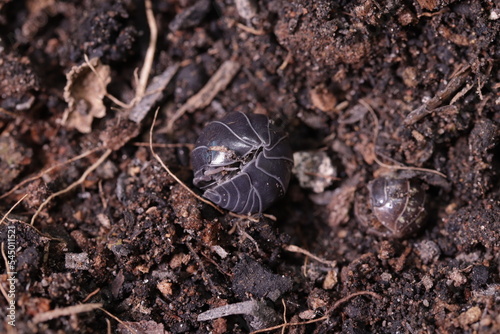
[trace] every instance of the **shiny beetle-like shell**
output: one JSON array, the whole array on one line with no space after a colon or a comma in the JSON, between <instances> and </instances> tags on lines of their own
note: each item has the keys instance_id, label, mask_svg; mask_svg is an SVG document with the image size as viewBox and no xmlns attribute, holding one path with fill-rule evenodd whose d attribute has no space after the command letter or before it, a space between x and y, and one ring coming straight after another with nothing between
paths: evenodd
<instances>
[{"instance_id":1,"label":"shiny beetle-like shell","mask_svg":"<svg viewBox=\"0 0 500 334\"><path fill-rule=\"evenodd\" d=\"M370 194L371 204L373 213L378 220L390 233L393 237L403 237L412 233L419 229L423 225L426 215L425 200L426 202L426 194L425 189L421 183L414 179L404 179L383 177L379 177L369 183L368 187Z\"/></svg>"},{"instance_id":2,"label":"shiny beetle-like shell","mask_svg":"<svg viewBox=\"0 0 500 334\"><path fill-rule=\"evenodd\" d=\"M204 190L203 196L223 208L238 213L246 214L261 213L266 209L277 199L283 196L287 190L293 164L293 157L287 134L280 131L269 120L265 115L236 112L227 115L220 120L209 123L203 130L191 155L194 174L194 185Z\"/></svg>"}]
</instances>

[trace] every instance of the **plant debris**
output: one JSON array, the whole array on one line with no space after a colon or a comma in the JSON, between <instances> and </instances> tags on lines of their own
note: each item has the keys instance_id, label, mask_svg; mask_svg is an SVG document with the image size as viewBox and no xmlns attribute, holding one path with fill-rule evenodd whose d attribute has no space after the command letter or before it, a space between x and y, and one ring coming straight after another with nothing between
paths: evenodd
<instances>
[{"instance_id":1,"label":"plant debris","mask_svg":"<svg viewBox=\"0 0 500 334\"><path fill-rule=\"evenodd\" d=\"M271 308L261 301L255 300L248 301L222 306L205 312L200 314L197 319L199 321L204 321L211 320L231 315L245 315L250 317L249 325L253 330L257 330L272 326L278 323L279 319L278 315L273 308Z\"/></svg>"},{"instance_id":2,"label":"plant debris","mask_svg":"<svg viewBox=\"0 0 500 334\"><path fill-rule=\"evenodd\" d=\"M83 133L90 133L92 129L92 122L94 118L103 118L106 114L106 107L103 100L106 94L106 87L111 80L110 73L110 67L106 65L102 65L97 57L89 60L89 64L85 63L78 66L74 66L66 75L67 82L64 91L64 99L68 104L63 121L69 128L74 128ZM91 65L95 71L91 70Z\"/></svg>"}]
</instances>

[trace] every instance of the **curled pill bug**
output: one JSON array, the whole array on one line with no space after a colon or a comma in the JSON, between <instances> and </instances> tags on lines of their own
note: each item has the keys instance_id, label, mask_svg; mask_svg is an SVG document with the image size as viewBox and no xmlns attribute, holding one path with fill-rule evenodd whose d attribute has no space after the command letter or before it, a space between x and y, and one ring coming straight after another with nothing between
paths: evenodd
<instances>
[{"instance_id":1,"label":"curled pill bug","mask_svg":"<svg viewBox=\"0 0 500 334\"><path fill-rule=\"evenodd\" d=\"M370 182L368 186L371 208L374 215L378 221L386 230L384 234L399 238L407 236L421 228L424 223L427 214L426 209L426 189L424 185L416 179L412 179L385 177L379 177Z\"/></svg>"},{"instance_id":2,"label":"curled pill bug","mask_svg":"<svg viewBox=\"0 0 500 334\"><path fill-rule=\"evenodd\" d=\"M261 213L286 193L293 165L293 156L287 134L279 130L265 115L257 114L247 114L240 112L234 112L228 114L220 120L209 123L203 130L199 137L191 154L191 158L194 174L193 184L203 190L203 196L223 208L236 213L245 214Z\"/></svg>"}]
</instances>

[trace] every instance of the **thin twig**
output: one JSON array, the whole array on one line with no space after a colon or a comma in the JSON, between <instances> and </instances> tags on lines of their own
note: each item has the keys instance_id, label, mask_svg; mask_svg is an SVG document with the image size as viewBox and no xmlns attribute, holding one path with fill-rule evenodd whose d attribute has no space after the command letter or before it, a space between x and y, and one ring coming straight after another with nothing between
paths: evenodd
<instances>
[{"instance_id":1,"label":"thin twig","mask_svg":"<svg viewBox=\"0 0 500 334\"><path fill-rule=\"evenodd\" d=\"M240 69L241 65L237 62L232 60L227 60L222 64L203 87L194 95L189 98L168 120L166 130L168 133L172 132L174 123L187 112L189 113L199 109L204 108L210 104L218 93L226 89L229 84Z\"/></svg>"},{"instance_id":2,"label":"thin twig","mask_svg":"<svg viewBox=\"0 0 500 334\"><path fill-rule=\"evenodd\" d=\"M36 314L32 320L34 324L39 324L37 323L48 321L59 317L77 314L80 313L89 312L102 307L102 303L91 303L87 304L81 304L67 307L63 308L58 308L45 312Z\"/></svg>"},{"instance_id":3,"label":"thin twig","mask_svg":"<svg viewBox=\"0 0 500 334\"><path fill-rule=\"evenodd\" d=\"M179 148L186 147L190 149L191 151L194 147L194 144L188 143L153 143L152 145L153 147L170 148ZM137 142L132 144L135 146L144 147L146 147L144 146L150 147L151 144L149 143L141 142Z\"/></svg>"},{"instance_id":4,"label":"thin twig","mask_svg":"<svg viewBox=\"0 0 500 334\"><path fill-rule=\"evenodd\" d=\"M284 71L291 61L292 61L293 57L291 52L288 52L288 53L285 58L283 62L278 68L279 71Z\"/></svg>"},{"instance_id":5,"label":"thin twig","mask_svg":"<svg viewBox=\"0 0 500 334\"><path fill-rule=\"evenodd\" d=\"M8 262L4 249L4 242L2 242L0 248L1 246L1 253L4 260L5 265L6 269L7 277L9 277L10 279L11 275L10 268ZM1 292L6 300L8 305L10 304L10 300L11 300L8 296L8 295L1 282L0 283L0 288Z\"/></svg>"},{"instance_id":6,"label":"thin twig","mask_svg":"<svg viewBox=\"0 0 500 334\"><path fill-rule=\"evenodd\" d=\"M473 88L474 84L468 84L451 99L449 104L450 106L456 103L456 101L465 95L469 90ZM483 99L481 98L480 98L481 100ZM478 79L479 81L479 76Z\"/></svg>"},{"instance_id":7,"label":"thin twig","mask_svg":"<svg viewBox=\"0 0 500 334\"><path fill-rule=\"evenodd\" d=\"M0 199L4 198L8 196L21 187L25 184L32 181L37 179L57 168L61 167L68 164L81 159L95 152L104 149L101 147L99 148L94 148L70 159L52 166L40 172L36 175L24 180L18 184L6 193L0 196Z\"/></svg>"},{"instance_id":8,"label":"thin twig","mask_svg":"<svg viewBox=\"0 0 500 334\"><path fill-rule=\"evenodd\" d=\"M319 318L310 320L303 322L287 323L267 328L262 329L255 331L249 333L252 334L262 333L278 329L280 329L293 326L298 326L305 325L321 321L327 320L329 316L324 316Z\"/></svg>"},{"instance_id":9,"label":"thin twig","mask_svg":"<svg viewBox=\"0 0 500 334\"><path fill-rule=\"evenodd\" d=\"M134 77L137 84L134 98L128 103L124 103L112 95L106 92L105 96L118 106L124 109L129 109L134 106L137 102L141 101L144 96L146 90L149 77L151 71L155 53L158 33L157 25L153 13L151 0L144 0L146 16L150 32L150 38L143 65L140 72L140 75L137 75L137 70L134 71ZM101 85L105 88L104 82L90 62L87 55L84 55L84 59L89 67L97 77Z\"/></svg>"},{"instance_id":10,"label":"thin twig","mask_svg":"<svg viewBox=\"0 0 500 334\"><path fill-rule=\"evenodd\" d=\"M331 261L323 259L317 256L302 248L295 245L285 245L283 248L287 251L296 253L300 253L305 255L321 263L328 265L332 267L336 267L337 263L336 261Z\"/></svg>"},{"instance_id":11,"label":"thin twig","mask_svg":"<svg viewBox=\"0 0 500 334\"><path fill-rule=\"evenodd\" d=\"M219 264L213 259L208 255L203 252L201 252L201 254L205 259L211 263L216 267L218 271L230 278L231 278L234 276L233 274L226 271L222 268L220 264Z\"/></svg>"},{"instance_id":12,"label":"thin twig","mask_svg":"<svg viewBox=\"0 0 500 334\"><path fill-rule=\"evenodd\" d=\"M282 298L283 310L283 321L284 321L281 333L284 334L285 332L286 326L288 323L287 318L286 320L286 315L287 311L286 304L284 298Z\"/></svg>"},{"instance_id":13,"label":"thin twig","mask_svg":"<svg viewBox=\"0 0 500 334\"><path fill-rule=\"evenodd\" d=\"M139 332L128 325L120 319L108 311L101 307L97 308L121 324L125 327L132 333L137 333Z\"/></svg>"},{"instance_id":14,"label":"thin twig","mask_svg":"<svg viewBox=\"0 0 500 334\"><path fill-rule=\"evenodd\" d=\"M277 220L276 216L269 214L267 214L263 213L262 215L267 218L273 221L277 221Z\"/></svg>"},{"instance_id":15,"label":"thin twig","mask_svg":"<svg viewBox=\"0 0 500 334\"><path fill-rule=\"evenodd\" d=\"M424 17L431 17L440 15L448 11L449 9L446 8L436 12L423 12L417 16L419 17L417 18Z\"/></svg>"},{"instance_id":16,"label":"thin twig","mask_svg":"<svg viewBox=\"0 0 500 334\"><path fill-rule=\"evenodd\" d=\"M238 28L244 31L254 35L259 36L265 35L268 33L264 30L260 29L259 30L245 25L241 23L237 22L236 24Z\"/></svg>"},{"instance_id":17,"label":"thin twig","mask_svg":"<svg viewBox=\"0 0 500 334\"><path fill-rule=\"evenodd\" d=\"M379 121L377 116L375 112L371 106L367 102L360 98L360 103L367 108L370 113L374 119L374 159L380 166L388 168L394 170L410 170L417 171L426 172L438 175L446 179L447 177L446 175L438 171L430 169L417 167L413 167L405 166L401 163L399 163L403 166L396 166L387 164L383 162L379 159L377 155L376 144L378 137L378 133Z\"/></svg>"},{"instance_id":18,"label":"thin twig","mask_svg":"<svg viewBox=\"0 0 500 334\"><path fill-rule=\"evenodd\" d=\"M83 303L85 303L91 298L95 295L100 292L100 290L102 289L98 288L96 289L88 295L87 296L82 302Z\"/></svg>"},{"instance_id":19,"label":"thin twig","mask_svg":"<svg viewBox=\"0 0 500 334\"><path fill-rule=\"evenodd\" d=\"M3 113L13 118L17 118L18 116L18 115L1 107L0 108L0 113Z\"/></svg>"},{"instance_id":20,"label":"thin twig","mask_svg":"<svg viewBox=\"0 0 500 334\"><path fill-rule=\"evenodd\" d=\"M374 292L370 291L360 291L351 294L343 298L342 298L335 303L329 311L328 313L330 314L342 304L353 298L357 296L364 295L369 295L377 299L382 299L382 296Z\"/></svg>"},{"instance_id":21,"label":"thin twig","mask_svg":"<svg viewBox=\"0 0 500 334\"><path fill-rule=\"evenodd\" d=\"M156 153L153 148L153 144L152 140L153 136L153 131L156 121L158 113L159 108L157 108L155 112L153 121L150 130L150 136L149 141L150 145L150 149L153 156L161 165L169 175L185 189L196 198L201 201L211 206L221 213L225 212L217 206L211 202L203 198L198 195L186 185L170 170Z\"/></svg>"},{"instance_id":22,"label":"thin twig","mask_svg":"<svg viewBox=\"0 0 500 334\"><path fill-rule=\"evenodd\" d=\"M205 282L207 282L210 287L211 290L217 294L221 295L222 293L221 289L218 288L213 282L208 274L204 265L199 256L195 251L191 244L187 241L185 245L186 245L200 268L202 272L202 276Z\"/></svg>"},{"instance_id":23,"label":"thin twig","mask_svg":"<svg viewBox=\"0 0 500 334\"><path fill-rule=\"evenodd\" d=\"M110 320L106 318L105 321L106 319L107 329L107 334L112 334L111 324Z\"/></svg>"},{"instance_id":24,"label":"thin twig","mask_svg":"<svg viewBox=\"0 0 500 334\"><path fill-rule=\"evenodd\" d=\"M251 235L247 233L241 225L240 222L242 221L237 221L239 222L236 222L237 229L241 235L245 238L249 239L254 245L258 254L265 256L261 251L259 246L257 242ZM244 239L243 240L244 242Z\"/></svg>"},{"instance_id":25,"label":"thin twig","mask_svg":"<svg viewBox=\"0 0 500 334\"><path fill-rule=\"evenodd\" d=\"M233 217L245 220L247 220L251 221L255 223L258 223L260 220L258 216L259 215L248 215L238 214L233 212L229 212L229 215L233 216Z\"/></svg>"},{"instance_id":26,"label":"thin twig","mask_svg":"<svg viewBox=\"0 0 500 334\"><path fill-rule=\"evenodd\" d=\"M53 199L59 196L68 192L80 184L84 182L88 175L103 163L112 152L112 149L107 149L103 155L83 173L81 177L76 181L67 187L49 196L39 207L33 216L31 220L31 225L33 225L37 217L44 207Z\"/></svg>"},{"instance_id":27,"label":"thin twig","mask_svg":"<svg viewBox=\"0 0 500 334\"><path fill-rule=\"evenodd\" d=\"M325 315L325 316L315 319L303 322L289 323L285 323L275 326L254 331L249 334L256 334L261 333L292 326L298 326L305 325L329 319L330 315ZM370 291L361 291L349 295L339 300L329 309L327 313L330 314L337 308L342 304L356 296L363 295L369 295L377 299L383 298L378 294Z\"/></svg>"},{"instance_id":28,"label":"thin twig","mask_svg":"<svg viewBox=\"0 0 500 334\"><path fill-rule=\"evenodd\" d=\"M7 217L14 209L14 208L22 202L28 195L29 194L25 194L23 197L14 204L2 218L0 221L0 225L3 224L4 221Z\"/></svg>"},{"instance_id":29,"label":"thin twig","mask_svg":"<svg viewBox=\"0 0 500 334\"><path fill-rule=\"evenodd\" d=\"M98 190L102 205L104 210L108 209L107 208L107 202L102 185L102 178L98 183Z\"/></svg>"},{"instance_id":30,"label":"thin twig","mask_svg":"<svg viewBox=\"0 0 500 334\"><path fill-rule=\"evenodd\" d=\"M146 90L147 84L153 63L157 40L158 30L156 22L152 8L151 0L144 0L147 20L150 32L150 36L149 43L139 77L139 84L136 88L136 94L134 99L136 102L142 99Z\"/></svg>"}]
</instances>

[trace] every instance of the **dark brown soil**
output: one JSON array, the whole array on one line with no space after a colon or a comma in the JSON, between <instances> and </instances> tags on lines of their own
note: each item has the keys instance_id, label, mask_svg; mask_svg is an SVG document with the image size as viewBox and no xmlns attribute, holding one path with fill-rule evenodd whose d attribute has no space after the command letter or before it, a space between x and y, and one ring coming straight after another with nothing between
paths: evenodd
<instances>
[{"instance_id":1,"label":"dark brown soil","mask_svg":"<svg viewBox=\"0 0 500 334\"><path fill-rule=\"evenodd\" d=\"M131 101L135 91L134 71L142 66L149 41L149 29L142 0L102 1L1 0L0 5L0 192L0 218L25 194L29 194L0 225L0 240L7 245L8 228L16 230L15 271L15 327L9 325L8 297L0 297L0 332L30 333L129 333L129 328L152 333L246 333L261 327L308 321L326 316L322 321L285 328L290 333L500 333L500 39L500 8L494 0L334 1L179 0L154 1L153 9L159 31L151 78L178 62L181 66L158 105L160 110L153 137L154 143L193 144L206 123L234 110L267 114L289 133L294 151L325 152L336 170L336 177L317 195L292 178L287 195L266 212L276 217L250 220L220 213L193 197L160 166L147 147L136 144L148 141L154 107L139 124L129 121L127 112L105 97L105 117L90 118L90 133L82 133L65 122L68 104L65 99L66 74L89 58L97 58L110 69L108 91L122 101ZM367 189L370 180L388 175L402 179L417 179L427 198L425 226L410 234L387 230L375 217ZM207 83L226 60L234 60L242 68L208 106L185 114L167 131L168 118ZM156 147L156 152L180 179L193 189L188 146ZM262 307L249 316L233 315L198 322L198 316L209 309L251 300ZM77 187L52 199L30 226L33 215L47 198L74 183L106 150L111 149L111 155ZM116 319L100 309L46 317L53 310L97 302ZM102 149L40 175L41 171L98 147ZM442 172L446 178L430 172L389 168L403 165ZM1 261L1 286L9 291L5 261ZM25 179L41 176L6 194ZM296 245L319 258L294 251Z\"/></svg>"}]
</instances>

